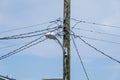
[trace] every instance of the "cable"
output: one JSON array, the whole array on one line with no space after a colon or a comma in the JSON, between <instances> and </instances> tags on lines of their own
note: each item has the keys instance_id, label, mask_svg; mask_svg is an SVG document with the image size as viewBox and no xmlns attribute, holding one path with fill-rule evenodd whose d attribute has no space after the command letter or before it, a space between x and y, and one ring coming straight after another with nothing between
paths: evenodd
<instances>
[{"instance_id":1,"label":"cable","mask_svg":"<svg viewBox=\"0 0 120 80\"><path fill-rule=\"evenodd\" d=\"M94 38L89 37L85 36L80 36L80 37L92 40L104 42L109 43L116 44L120 44L119 42L115 42L106 40Z\"/></svg>"},{"instance_id":2,"label":"cable","mask_svg":"<svg viewBox=\"0 0 120 80\"><path fill-rule=\"evenodd\" d=\"M105 56L116 62L120 63L120 61L112 57L100 50L96 48L87 42L79 36L75 35L77 37L83 42L90 47L99 52Z\"/></svg>"},{"instance_id":3,"label":"cable","mask_svg":"<svg viewBox=\"0 0 120 80\"><path fill-rule=\"evenodd\" d=\"M42 30L40 30L32 32L22 34L16 35L5 37L0 38L0 40L6 40L13 39L26 38L38 36L46 34L46 33L55 31L59 29L60 28L55 27L54 28L50 28ZM41 31L46 31L47 29L47 32L39 33L40 34L35 34L33 33L43 32ZM22 36L24 35L28 35L28 36ZM30 34L34 34L33 35L29 35ZM53 29L55 30L51 30L52 29ZM55 29L55 28L56 28L57 29Z\"/></svg>"},{"instance_id":4,"label":"cable","mask_svg":"<svg viewBox=\"0 0 120 80\"><path fill-rule=\"evenodd\" d=\"M81 22L76 22L72 27L72 29L77 29L75 27Z\"/></svg>"},{"instance_id":5,"label":"cable","mask_svg":"<svg viewBox=\"0 0 120 80\"><path fill-rule=\"evenodd\" d=\"M12 45L0 47L0 50L3 49L9 48L20 45L28 43L29 42L23 42L25 43L20 43Z\"/></svg>"},{"instance_id":6,"label":"cable","mask_svg":"<svg viewBox=\"0 0 120 80\"><path fill-rule=\"evenodd\" d=\"M44 39L39 41L37 41L43 37L43 36L40 37L34 40L23 46L17 49L13 50L13 51L1 56L0 55L0 60L2 60L11 56L18 53L19 52L20 52L28 48L40 43L41 42L45 41L47 39Z\"/></svg>"},{"instance_id":7,"label":"cable","mask_svg":"<svg viewBox=\"0 0 120 80\"><path fill-rule=\"evenodd\" d=\"M77 28L72 28L75 29L88 32L101 34L112 36L116 37L120 37L120 35L108 33L101 32L92 30L85 29Z\"/></svg>"},{"instance_id":8,"label":"cable","mask_svg":"<svg viewBox=\"0 0 120 80\"><path fill-rule=\"evenodd\" d=\"M42 40L33 44L26 47L18 51L17 50L9 53L0 57L0 60L4 59L13 55L26 49L33 46L34 45L35 45L41 42L46 41L44 40L46 39Z\"/></svg>"},{"instance_id":9,"label":"cable","mask_svg":"<svg viewBox=\"0 0 120 80\"><path fill-rule=\"evenodd\" d=\"M119 45L120 43L119 42L115 42L106 40L94 38L90 37L84 36L79 35L80 37L92 40L104 42L108 43L117 44ZM73 31L71 29L72 34L70 35L74 35L72 36L77 37Z\"/></svg>"},{"instance_id":10,"label":"cable","mask_svg":"<svg viewBox=\"0 0 120 80\"><path fill-rule=\"evenodd\" d=\"M27 46L40 39L42 37L38 38L30 42L23 46L19 48L14 50L14 51L8 53L0 57L0 61L2 57L3 58L6 56L11 55L15 52Z\"/></svg>"},{"instance_id":11,"label":"cable","mask_svg":"<svg viewBox=\"0 0 120 80\"><path fill-rule=\"evenodd\" d=\"M15 31L24 29L33 27L43 25L47 23L41 23L43 24L38 24L29 26L18 28L8 30L4 31L1 31L0 34L3 33Z\"/></svg>"},{"instance_id":12,"label":"cable","mask_svg":"<svg viewBox=\"0 0 120 80\"><path fill-rule=\"evenodd\" d=\"M43 25L50 23L52 23L56 21L57 21L59 20L54 20L52 21L46 22L39 24L32 25L19 28L12 29L4 31L1 31L0 34L4 33L9 32L20 30L33 27Z\"/></svg>"},{"instance_id":13,"label":"cable","mask_svg":"<svg viewBox=\"0 0 120 80\"><path fill-rule=\"evenodd\" d=\"M41 30L39 30L32 32L25 33L17 35L9 36L7 37L14 37L26 35L32 34L45 31L48 30L55 29L57 27L52 27L54 28L49 28Z\"/></svg>"},{"instance_id":14,"label":"cable","mask_svg":"<svg viewBox=\"0 0 120 80\"><path fill-rule=\"evenodd\" d=\"M36 37L37 36L43 35L49 32L44 32L45 33L35 34L35 35L23 36L23 37L0 38L0 40L9 40L10 39L30 38L30 37ZM51 32L53 32L52 30ZM50 32L50 31L49 31Z\"/></svg>"},{"instance_id":15,"label":"cable","mask_svg":"<svg viewBox=\"0 0 120 80\"><path fill-rule=\"evenodd\" d=\"M78 19L71 18L72 20L77 21L79 22L77 23L84 23L96 25L103 26L116 28L120 28L119 26L116 26L103 24L93 22L89 22L81 20L76 20Z\"/></svg>"},{"instance_id":16,"label":"cable","mask_svg":"<svg viewBox=\"0 0 120 80\"><path fill-rule=\"evenodd\" d=\"M83 62L80 54L78 50L77 46L73 37L72 35L72 40L75 48L78 56L81 64L82 64L83 69L86 76L87 80L90 80L88 76L88 74L86 70Z\"/></svg>"},{"instance_id":17,"label":"cable","mask_svg":"<svg viewBox=\"0 0 120 80\"><path fill-rule=\"evenodd\" d=\"M42 33L33 35L18 37L8 37L0 38L0 40L7 40L14 39L27 38L34 37L46 34L47 32Z\"/></svg>"}]
</instances>

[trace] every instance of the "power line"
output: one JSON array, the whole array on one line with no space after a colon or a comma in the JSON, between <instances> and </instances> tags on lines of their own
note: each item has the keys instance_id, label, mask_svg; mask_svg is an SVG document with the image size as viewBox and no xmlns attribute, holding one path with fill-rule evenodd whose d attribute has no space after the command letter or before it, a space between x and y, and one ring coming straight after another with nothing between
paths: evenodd
<instances>
[{"instance_id":1,"label":"power line","mask_svg":"<svg viewBox=\"0 0 120 80\"><path fill-rule=\"evenodd\" d=\"M1 31L0 34L4 33L9 32L20 30L28 28L36 27L37 26L44 25L50 23L52 23L60 20L54 20L52 21L46 22L38 24L28 26L17 28L4 31ZM51 26L53 25L48 25Z\"/></svg>"},{"instance_id":2,"label":"power line","mask_svg":"<svg viewBox=\"0 0 120 80\"><path fill-rule=\"evenodd\" d=\"M92 40L99 41L107 43L118 44L119 46L120 43L118 42L109 41L107 40L94 38L85 36L79 35L79 36L83 38ZM71 32L71 35L75 35L73 36L77 37L73 31L71 29L72 34Z\"/></svg>"},{"instance_id":3,"label":"power line","mask_svg":"<svg viewBox=\"0 0 120 80\"><path fill-rule=\"evenodd\" d=\"M38 36L46 34L46 33L55 31L59 29L61 27L53 27L55 28L50 28L42 30L40 30L32 32L22 34L16 35L5 37L0 38L0 40L6 40L13 39L26 38ZM39 33L37 32L42 32L44 33L34 34L35 33ZM48 32L43 32L43 31L47 31ZM34 35L29 35L29 34L33 34ZM23 36L26 35L28 36ZM52 29L54 30L51 30Z\"/></svg>"},{"instance_id":4,"label":"power line","mask_svg":"<svg viewBox=\"0 0 120 80\"><path fill-rule=\"evenodd\" d=\"M0 56L0 60L2 60L9 57L15 54L17 54L18 52L20 52L24 50L33 46L40 43L41 42L45 41L46 39L40 40L43 36L40 37L17 49L13 50L12 52L10 52L4 55ZM39 41L40 40L40 41Z\"/></svg>"},{"instance_id":5,"label":"power line","mask_svg":"<svg viewBox=\"0 0 120 80\"><path fill-rule=\"evenodd\" d=\"M109 43L116 44L120 44L119 42L115 42L106 40L94 38L89 37L85 36L80 36L80 37L92 40L104 42Z\"/></svg>"},{"instance_id":6,"label":"power line","mask_svg":"<svg viewBox=\"0 0 120 80\"><path fill-rule=\"evenodd\" d=\"M20 30L33 27L43 25L47 23L41 23L43 24L38 24L29 26L18 28L8 30L4 31L1 31L0 33L4 33L9 32Z\"/></svg>"},{"instance_id":7,"label":"power line","mask_svg":"<svg viewBox=\"0 0 120 80\"><path fill-rule=\"evenodd\" d=\"M48 32L44 32L44 33L37 34L25 36L17 37L6 37L0 38L0 40L7 40L14 39L27 38L34 37L46 34Z\"/></svg>"},{"instance_id":8,"label":"power line","mask_svg":"<svg viewBox=\"0 0 120 80\"><path fill-rule=\"evenodd\" d=\"M85 29L77 28L75 27L81 22L77 22L73 25L72 29L75 29L89 32L94 32L95 33L107 35L116 37L120 37L120 35L107 33L97 31ZM85 36L80 36L87 39L89 39L99 41L106 42L107 43L120 44L119 42L110 41L101 39L93 38Z\"/></svg>"},{"instance_id":9,"label":"power line","mask_svg":"<svg viewBox=\"0 0 120 80\"><path fill-rule=\"evenodd\" d=\"M88 76L88 74L86 70L83 62L80 54L76 44L74 39L72 35L72 40L75 48L78 56L81 64L82 64L83 69L86 76L87 80L90 80Z\"/></svg>"},{"instance_id":10,"label":"power line","mask_svg":"<svg viewBox=\"0 0 120 80\"><path fill-rule=\"evenodd\" d=\"M120 63L120 61L112 57L100 50L96 48L87 42L79 36L75 35L77 37L83 42L90 47L99 52L105 56L116 62Z\"/></svg>"},{"instance_id":11,"label":"power line","mask_svg":"<svg viewBox=\"0 0 120 80\"><path fill-rule=\"evenodd\" d=\"M0 50L3 49L9 48L17 46L28 43L29 42L23 42L25 43L20 43L12 45L11 45L0 47Z\"/></svg>"},{"instance_id":12,"label":"power line","mask_svg":"<svg viewBox=\"0 0 120 80\"><path fill-rule=\"evenodd\" d=\"M76 20L78 19L70 18L73 20L78 22L79 23L83 23L95 25L103 26L116 28L120 28L120 26L116 26L104 24L92 22L85 21L81 20Z\"/></svg>"},{"instance_id":13,"label":"power line","mask_svg":"<svg viewBox=\"0 0 120 80\"><path fill-rule=\"evenodd\" d=\"M49 28L41 30L39 30L31 32L21 34L17 35L9 36L10 37L14 37L26 35L32 34L45 31L48 30L54 29L58 27L52 27L54 28Z\"/></svg>"},{"instance_id":14,"label":"power line","mask_svg":"<svg viewBox=\"0 0 120 80\"><path fill-rule=\"evenodd\" d=\"M72 28L75 29L88 32L101 34L108 35L109 36L120 37L120 35L108 33L101 32L92 30L85 29L77 28Z\"/></svg>"},{"instance_id":15,"label":"power line","mask_svg":"<svg viewBox=\"0 0 120 80\"><path fill-rule=\"evenodd\" d=\"M42 35L42 36L36 39L23 46L19 48L14 50L14 51L8 53L0 57L0 60L4 59L15 54L24 50L32 46L44 41L45 40L47 39L44 39L40 41L37 40L41 39L44 35ZM39 35L40 36L40 34L38 34L34 35L26 36L29 37L34 36L38 36ZM50 32L60 29L58 28L55 29L51 31L48 32ZM47 33L46 31L44 34ZM18 38L20 38L19 36ZM22 38L22 37L21 36L21 38Z\"/></svg>"}]
</instances>

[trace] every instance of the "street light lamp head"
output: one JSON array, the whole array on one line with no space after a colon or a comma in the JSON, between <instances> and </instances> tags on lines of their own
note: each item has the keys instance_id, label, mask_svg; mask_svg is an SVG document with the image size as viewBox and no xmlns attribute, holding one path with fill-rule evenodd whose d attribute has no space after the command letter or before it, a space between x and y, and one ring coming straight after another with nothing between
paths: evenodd
<instances>
[{"instance_id":1,"label":"street light lamp head","mask_svg":"<svg viewBox=\"0 0 120 80\"><path fill-rule=\"evenodd\" d=\"M51 32L47 33L44 35L49 39L57 40L56 39L55 33Z\"/></svg>"}]
</instances>

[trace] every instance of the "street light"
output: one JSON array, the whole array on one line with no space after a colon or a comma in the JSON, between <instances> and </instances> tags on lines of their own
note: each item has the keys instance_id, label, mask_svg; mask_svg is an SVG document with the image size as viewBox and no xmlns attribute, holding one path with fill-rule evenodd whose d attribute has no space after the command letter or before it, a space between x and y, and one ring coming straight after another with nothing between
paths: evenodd
<instances>
[{"instance_id":1,"label":"street light","mask_svg":"<svg viewBox=\"0 0 120 80\"><path fill-rule=\"evenodd\" d=\"M48 38L48 39L56 40L62 49L63 52L63 55L65 55L66 56L67 55L67 49L63 47L63 45L61 43L58 38L55 36L55 33L52 32L50 32L45 35L47 39ZM63 80L63 79L43 79L43 80ZM63 67L64 67L64 62L63 62ZM65 71L65 70L64 71ZM65 73L65 72L64 72Z\"/></svg>"}]
</instances>

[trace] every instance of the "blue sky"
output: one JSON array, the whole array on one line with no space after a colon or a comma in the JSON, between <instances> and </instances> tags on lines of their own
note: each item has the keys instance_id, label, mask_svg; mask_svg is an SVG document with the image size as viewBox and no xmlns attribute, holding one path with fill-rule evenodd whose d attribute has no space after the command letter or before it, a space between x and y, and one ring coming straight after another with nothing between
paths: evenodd
<instances>
[{"instance_id":1,"label":"blue sky","mask_svg":"<svg viewBox=\"0 0 120 80\"><path fill-rule=\"evenodd\" d=\"M55 42L51 40L48 40L44 42L39 44L8 58L4 60L0 61L0 74L3 75L7 75L11 77L15 78L18 80L41 80L44 78L51 78L62 77L62 50L59 45ZM8 30L22 27L40 23L51 21L63 16L63 0L49 0L51 1L45 0L1 0L0 3L0 32ZM111 25L120 26L120 1L118 0L71 0L71 17L80 20L84 20L90 22L94 22L98 23ZM90 80L119 80L120 78L119 73L120 75L120 64L117 63L104 56L91 48L78 39L75 39L76 42L87 71L89 76ZM85 40L97 48L117 59L120 60L120 53L119 55L120 49L120 44L106 43L104 42L97 41L86 39ZM73 44L71 44L71 80L87 80L83 71L77 55L73 46ZM107 33L115 34L119 35L120 33L119 28L114 28L110 27L93 25L89 24L80 23L75 27L81 27L79 28L97 31ZM117 42L119 43L120 39L119 37L111 36L100 34L76 30L73 30L76 34L94 38L107 40L110 41ZM39 26L35 27L12 32L0 33L0 37L6 36L10 35L23 33L40 29L45 28L46 28L46 24L45 26ZM24 43L28 42L34 39L35 38L31 38L31 39L3 41L0 41L0 47L2 47L15 44ZM0 49L0 55L6 54L6 53L11 51L23 45L21 44L21 45L9 48L4 49ZM76 22L71 20L71 25L72 25Z\"/></svg>"}]
</instances>

